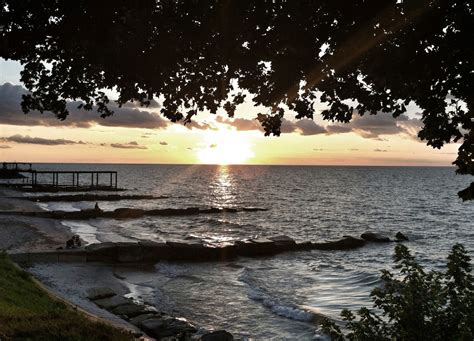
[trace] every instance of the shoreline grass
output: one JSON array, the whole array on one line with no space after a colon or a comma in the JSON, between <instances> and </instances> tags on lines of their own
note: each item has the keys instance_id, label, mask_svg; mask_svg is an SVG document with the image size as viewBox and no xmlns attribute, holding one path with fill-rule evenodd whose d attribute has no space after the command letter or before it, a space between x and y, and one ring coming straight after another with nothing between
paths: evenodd
<instances>
[{"instance_id":1,"label":"shoreline grass","mask_svg":"<svg viewBox=\"0 0 474 341\"><path fill-rule=\"evenodd\" d=\"M28 273L16 267L9 259L5 253L0 252L0 340L14 340L22 339L31 340L134 340L133 336L126 331L101 322L93 321L80 312L74 310L64 303L54 298L36 284Z\"/></svg>"}]
</instances>

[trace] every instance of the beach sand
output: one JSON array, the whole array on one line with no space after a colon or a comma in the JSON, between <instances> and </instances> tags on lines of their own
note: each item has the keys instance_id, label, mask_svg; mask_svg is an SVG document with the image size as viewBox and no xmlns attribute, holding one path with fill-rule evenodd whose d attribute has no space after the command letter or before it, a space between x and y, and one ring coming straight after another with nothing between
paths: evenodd
<instances>
[{"instance_id":1,"label":"beach sand","mask_svg":"<svg viewBox=\"0 0 474 341\"><path fill-rule=\"evenodd\" d=\"M136 327L103 309L101 309L87 299L87 289L95 287L108 287L120 295L125 295L131 291L115 274L115 270L113 266L86 263L78 264L50 263L52 264L37 264L25 269L34 275L45 287L49 292L70 303L81 308L90 314L106 320L114 325L131 330L137 331ZM55 249L60 246L65 246L65 242L73 235L68 227L63 225L57 220L21 216L13 215L1 215L0 220L0 251L6 249L7 253L33 251L43 251ZM34 202L10 198L23 195L22 193L8 189L0 188L0 211L7 212L30 211L42 211Z\"/></svg>"}]
</instances>

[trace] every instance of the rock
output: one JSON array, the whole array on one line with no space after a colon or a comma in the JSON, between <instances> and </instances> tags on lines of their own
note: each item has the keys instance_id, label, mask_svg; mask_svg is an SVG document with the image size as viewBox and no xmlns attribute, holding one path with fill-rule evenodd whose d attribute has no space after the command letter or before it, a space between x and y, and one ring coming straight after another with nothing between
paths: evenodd
<instances>
[{"instance_id":1,"label":"rock","mask_svg":"<svg viewBox=\"0 0 474 341\"><path fill-rule=\"evenodd\" d=\"M409 240L407 236L400 232L397 232L395 236L398 242L399 241L407 241Z\"/></svg>"},{"instance_id":2,"label":"rock","mask_svg":"<svg viewBox=\"0 0 474 341\"><path fill-rule=\"evenodd\" d=\"M270 237L268 239L274 242L275 244L280 245L288 245L288 244L292 245L296 244L295 240L285 235L280 235L276 236Z\"/></svg>"},{"instance_id":3,"label":"rock","mask_svg":"<svg viewBox=\"0 0 474 341\"><path fill-rule=\"evenodd\" d=\"M132 304L133 302L132 300L125 298L121 296L111 296L113 297L104 298L96 300L93 302L101 308L108 310L111 310L119 306L128 304Z\"/></svg>"},{"instance_id":4,"label":"rock","mask_svg":"<svg viewBox=\"0 0 474 341\"><path fill-rule=\"evenodd\" d=\"M97 287L93 288L89 288L87 291L87 298L91 300L95 300L115 296L116 294L112 289L105 287Z\"/></svg>"},{"instance_id":5,"label":"rock","mask_svg":"<svg viewBox=\"0 0 474 341\"><path fill-rule=\"evenodd\" d=\"M111 312L117 315L124 316L128 318L132 318L141 315L146 314L148 311L146 306L130 303L128 304L120 305L112 309Z\"/></svg>"},{"instance_id":6,"label":"rock","mask_svg":"<svg viewBox=\"0 0 474 341\"><path fill-rule=\"evenodd\" d=\"M313 244L310 242L309 241L305 242L297 243L294 247L295 250L311 250L313 248Z\"/></svg>"},{"instance_id":7,"label":"rock","mask_svg":"<svg viewBox=\"0 0 474 341\"><path fill-rule=\"evenodd\" d=\"M158 339L166 337L177 336L181 336L187 334L195 333L197 331L196 328L187 321L183 319L180 319L168 316L163 316L159 317L155 317L142 321L137 325L149 335Z\"/></svg>"},{"instance_id":8,"label":"rock","mask_svg":"<svg viewBox=\"0 0 474 341\"><path fill-rule=\"evenodd\" d=\"M167 241L166 243L169 247L169 251L166 259L170 260L179 261L193 261L214 260L218 260L220 256L220 251L218 248L206 246L199 240L193 241Z\"/></svg>"},{"instance_id":9,"label":"rock","mask_svg":"<svg viewBox=\"0 0 474 341\"><path fill-rule=\"evenodd\" d=\"M129 320L130 323L136 326L139 326L140 323L145 320L155 317L156 315L155 313L147 312L147 313L139 315L134 317Z\"/></svg>"},{"instance_id":10,"label":"rock","mask_svg":"<svg viewBox=\"0 0 474 341\"><path fill-rule=\"evenodd\" d=\"M169 246L164 242L144 241L140 241L139 244L142 250L143 258L143 262L152 262L154 263L160 260L165 260L169 254Z\"/></svg>"},{"instance_id":11,"label":"rock","mask_svg":"<svg viewBox=\"0 0 474 341\"><path fill-rule=\"evenodd\" d=\"M115 243L111 242L105 242L103 243L97 243L88 245L84 248L87 250L87 261L90 262L98 261L101 262L117 262L117 247Z\"/></svg>"},{"instance_id":12,"label":"rock","mask_svg":"<svg viewBox=\"0 0 474 341\"><path fill-rule=\"evenodd\" d=\"M367 241L374 242L382 243L385 242L390 242L390 238L386 236L382 235L378 233L370 232L366 232L362 234L361 233L361 238Z\"/></svg>"},{"instance_id":13,"label":"rock","mask_svg":"<svg viewBox=\"0 0 474 341\"><path fill-rule=\"evenodd\" d=\"M282 252L286 251L295 250L296 248L296 241L291 238L285 235L278 235L280 236L275 236L267 238L274 242L275 247L278 252Z\"/></svg>"},{"instance_id":14,"label":"rock","mask_svg":"<svg viewBox=\"0 0 474 341\"><path fill-rule=\"evenodd\" d=\"M358 248L364 246L366 243L366 241L361 239L356 238L349 236L345 236L341 239L336 241L321 243L312 243L312 247L313 249L324 250L345 250Z\"/></svg>"},{"instance_id":15,"label":"rock","mask_svg":"<svg viewBox=\"0 0 474 341\"><path fill-rule=\"evenodd\" d=\"M137 218L142 217L145 213L145 211L141 209L125 208L117 208L112 212L111 216L114 218Z\"/></svg>"},{"instance_id":16,"label":"rock","mask_svg":"<svg viewBox=\"0 0 474 341\"><path fill-rule=\"evenodd\" d=\"M117 261L122 263L133 262L137 263L143 261L143 249L139 243L127 242L116 242L117 252Z\"/></svg>"},{"instance_id":17,"label":"rock","mask_svg":"<svg viewBox=\"0 0 474 341\"><path fill-rule=\"evenodd\" d=\"M210 332L205 334L201 336L200 340L205 341L230 341L234 340L234 338L232 334L224 330L218 330L216 331Z\"/></svg>"}]
</instances>

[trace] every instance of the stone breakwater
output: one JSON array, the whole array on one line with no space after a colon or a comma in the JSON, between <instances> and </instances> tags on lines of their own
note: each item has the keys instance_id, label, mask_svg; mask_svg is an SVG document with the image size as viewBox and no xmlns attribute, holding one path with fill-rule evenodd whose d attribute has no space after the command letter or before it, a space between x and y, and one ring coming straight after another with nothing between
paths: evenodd
<instances>
[{"instance_id":1,"label":"stone breakwater","mask_svg":"<svg viewBox=\"0 0 474 341\"><path fill-rule=\"evenodd\" d=\"M133 200L145 200L166 199L170 196L161 195L163 196L143 195L131 195L109 194L77 194L75 195L48 195L34 196L12 197L15 199L26 200L36 202L67 202L90 201L110 201Z\"/></svg>"},{"instance_id":2,"label":"stone breakwater","mask_svg":"<svg viewBox=\"0 0 474 341\"><path fill-rule=\"evenodd\" d=\"M199 240L188 241L174 240L159 242L150 241L130 242L110 242L90 244L84 248L31 253L20 253L10 255L17 262L93 262L118 263L155 263L161 261L179 261L192 262L215 261L226 261L241 257L256 257L271 256L285 252L311 250L348 250L362 247L368 243L392 241L387 237L383 237L382 240L374 239L371 232L369 238L366 233L360 238L345 236L337 241L321 242L317 243L309 241L305 242L298 242L287 236L279 236L222 243L209 243ZM404 241L398 238L394 241Z\"/></svg>"},{"instance_id":3,"label":"stone breakwater","mask_svg":"<svg viewBox=\"0 0 474 341\"><path fill-rule=\"evenodd\" d=\"M194 324L181 317L175 317L158 311L153 307L146 304L139 304L133 301L132 299L117 295L112 289L104 287L90 288L87 292L87 298L93 302L99 307L108 311L116 315L142 330L148 335L159 340L167 338L174 340L187 340L220 341L234 340L233 336L229 332L222 330L211 331L196 327Z\"/></svg>"},{"instance_id":4,"label":"stone breakwater","mask_svg":"<svg viewBox=\"0 0 474 341\"><path fill-rule=\"evenodd\" d=\"M269 209L254 207L230 208L223 207L225 208L212 207L208 208L191 207L189 208L172 208L147 210L132 208L119 208L112 211L105 211L92 209L88 210L74 211L50 211L28 212L15 212L11 211L7 212L0 212L1 214L29 216L43 218L58 219L79 220L100 218L123 219L134 219L146 216L186 216L204 214L217 214L228 213L247 212L266 211Z\"/></svg>"}]
</instances>

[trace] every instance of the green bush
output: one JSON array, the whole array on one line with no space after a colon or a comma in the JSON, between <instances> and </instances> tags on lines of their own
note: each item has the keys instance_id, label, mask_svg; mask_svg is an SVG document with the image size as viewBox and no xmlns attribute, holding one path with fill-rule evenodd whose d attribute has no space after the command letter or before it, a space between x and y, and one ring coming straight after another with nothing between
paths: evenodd
<instances>
[{"instance_id":1,"label":"green bush","mask_svg":"<svg viewBox=\"0 0 474 341\"><path fill-rule=\"evenodd\" d=\"M327 320L323 322L323 331L335 340L474 340L474 283L471 271L470 258L462 245L456 243L448 257L447 268L446 272L427 272L418 264L405 245L396 245L394 258L396 275L386 270L382 271L383 287L374 289L371 294L374 309L362 308L357 312L358 317L349 310L345 310L340 314L346 323L344 332L334 322Z\"/></svg>"}]
</instances>

